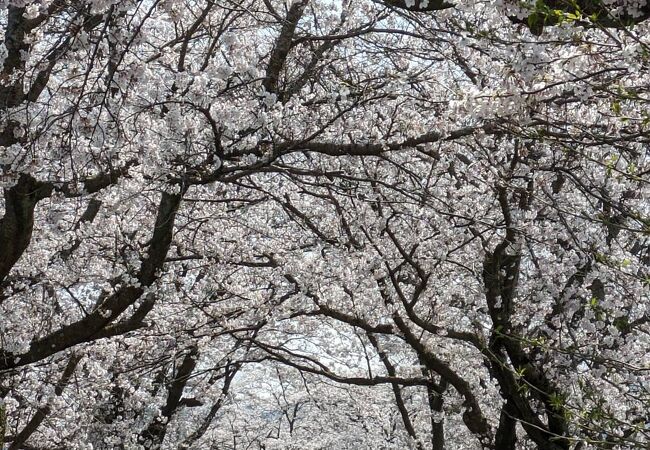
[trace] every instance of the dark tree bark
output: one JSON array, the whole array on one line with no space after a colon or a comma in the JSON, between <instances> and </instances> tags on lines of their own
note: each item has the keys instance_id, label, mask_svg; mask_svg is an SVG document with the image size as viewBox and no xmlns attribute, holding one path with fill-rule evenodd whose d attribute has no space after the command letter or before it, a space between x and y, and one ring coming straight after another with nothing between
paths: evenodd
<instances>
[{"instance_id":1,"label":"dark tree bark","mask_svg":"<svg viewBox=\"0 0 650 450\"><path fill-rule=\"evenodd\" d=\"M8 450L17 450L23 447L23 444L29 439L51 412L51 405L47 404L45 406L38 408L31 420L26 425L22 430L13 440ZM62 374L55 387L55 395L61 396L65 388L69 383L82 357L81 355L73 354L68 360Z\"/></svg>"},{"instance_id":2,"label":"dark tree bark","mask_svg":"<svg viewBox=\"0 0 650 450\"><path fill-rule=\"evenodd\" d=\"M515 420L516 410L514 404L511 400L507 400L502 407L499 423L495 437L495 448L499 450L516 450L517 437L516 434L516 425L517 421Z\"/></svg>"},{"instance_id":3,"label":"dark tree bark","mask_svg":"<svg viewBox=\"0 0 650 450\"><path fill-rule=\"evenodd\" d=\"M198 346L191 346L187 352L168 386L166 402L161 411L161 415L155 418L141 434L139 441L147 446L147 448L154 449L160 448L163 443L169 421L173 415L181 405L181 400L184 389L197 363L198 355Z\"/></svg>"},{"instance_id":4,"label":"dark tree bark","mask_svg":"<svg viewBox=\"0 0 650 450\"><path fill-rule=\"evenodd\" d=\"M495 189L498 203L505 222L505 235L492 252L486 250L482 274L489 313L493 323L488 354L491 361L491 369L498 381L507 406L506 412L520 420L524 429L533 441L541 448L552 450L569 450L569 440L565 438L568 432L568 426L562 407L553 402L552 397L560 390L547 379L542 367L538 367L524 349L516 336L517 332L512 325L511 318L515 308L515 300L521 260L521 250L517 244L517 232L512 220L507 188L499 184ZM537 416L531 403L531 399L539 400L543 404L547 419L546 425ZM521 387L531 386L530 399ZM518 373L522 380L518 380L514 373ZM504 428L512 425L505 421ZM513 161L513 168L517 162Z\"/></svg>"}]
</instances>

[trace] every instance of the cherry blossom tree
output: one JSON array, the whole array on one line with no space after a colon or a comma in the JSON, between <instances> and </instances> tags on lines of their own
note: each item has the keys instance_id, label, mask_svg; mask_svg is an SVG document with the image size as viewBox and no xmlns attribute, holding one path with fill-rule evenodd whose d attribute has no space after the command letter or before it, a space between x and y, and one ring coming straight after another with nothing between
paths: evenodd
<instances>
[{"instance_id":1,"label":"cherry blossom tree","mask_svg":"<svg viewBox=\"0 0 650 450\"><path fill-rule=\"evenodd\" d=\"M647 96L649 88L648 7L644 1L501 2L254 0L0 1L3 32L0 84L0 174L3 190L0 231L0 434L9 449L255 448L572 449L643 449L649 444L650 211Z\"/></svg>"}]
</instances>

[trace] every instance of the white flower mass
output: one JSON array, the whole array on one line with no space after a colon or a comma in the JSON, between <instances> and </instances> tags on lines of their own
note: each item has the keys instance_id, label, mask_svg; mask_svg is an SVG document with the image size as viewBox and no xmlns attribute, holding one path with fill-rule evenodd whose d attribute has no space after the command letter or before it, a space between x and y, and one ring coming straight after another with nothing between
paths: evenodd
<instances>
[{"instance_id":1,"label":"white flower mass","mask_svg":"<svg viewBox=\"0 0 650 450\"><path fill-rule=\"evenodd\" d=\"M325 0L0 0L0 450L297 449L529 450L648 449L650 439L650 7L645 0L561 1Z\"/></svg>"}]
</instances>

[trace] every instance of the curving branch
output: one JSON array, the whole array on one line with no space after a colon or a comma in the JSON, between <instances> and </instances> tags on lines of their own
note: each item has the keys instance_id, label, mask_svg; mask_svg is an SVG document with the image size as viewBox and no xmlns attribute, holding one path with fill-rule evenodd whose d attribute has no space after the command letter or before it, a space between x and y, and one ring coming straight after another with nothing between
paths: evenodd
<instances>
[{"instance_id":1,"label":"curving branch","mask_svg":"<svg viewBox=\"0 0 650 450\"><path fill-rule=\"evenodd\" d=\"M30 438L52 411L50 403L38 408L36 412L18 435L14 438L8 450L17 450L23 447L26 441ZM56 384L54 392L56 396L61 396L65 388L69 383L78 365L82 358L80 354L74 354L69 358L60 378Z\"/></svg>"},{"instance_id":2,"label":"curving branch","mask_svg":"<svg viewBox=\"0 0 650 450\"><path fill-rule=\"evenodd\" d=\"M107 295L99 304L97 308L85 317L43 337L32 342L26 354L17 354L4 350L0 350L0 370L7 370L26 365L46 358L58 352L79 344L96 340L103 337L103 330L141 297L147 287L152 285L158 277L158 273L163 266L170 245L172 240L175 217L184 192L173 194L162 192L151 241L147 256L142 263L141 268L137 276L138 283L123 286L111 295Z\"/></svg>"}]
</instances>

